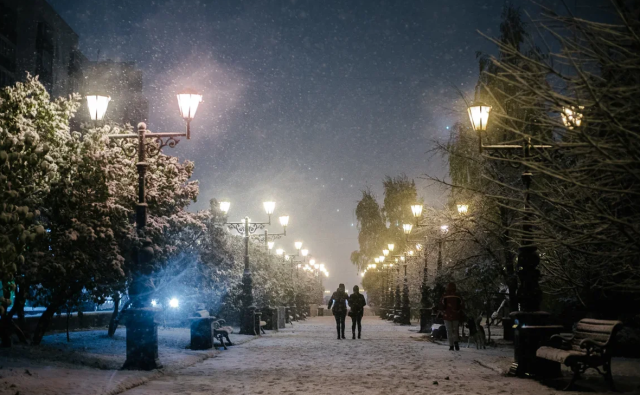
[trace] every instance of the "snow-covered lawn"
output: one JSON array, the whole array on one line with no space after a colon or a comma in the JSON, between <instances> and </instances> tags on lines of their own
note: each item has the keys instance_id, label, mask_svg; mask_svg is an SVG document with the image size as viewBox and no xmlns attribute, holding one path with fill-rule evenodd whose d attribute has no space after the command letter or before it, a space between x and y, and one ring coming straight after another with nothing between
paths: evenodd
<instances>
[{"instance_id":1,"label":"snow-covered lawn","mask_svg":"<svg viewBox=\"0 0 640 395\"><path fill-rule=\"evenodd\" d=\"M120 328L114 338L107 337L105 329L71 333L71 342L67 343L65 333L56 334L45 336L41 345L28 347L16 344L13 348L0 350L0 394L46 394L115 394L144 382L150 379L194 364L217 354L216 350L194 351L186 348L190 342L190 331L185 328L159 328L159 357L164 366L162 371L141 372L119 370L124 362L126 353L125 328ZM254 337L231 334L232 342L240 344ZM233 347L226 352L232 352Z\"/></svg>"}]
</instances>

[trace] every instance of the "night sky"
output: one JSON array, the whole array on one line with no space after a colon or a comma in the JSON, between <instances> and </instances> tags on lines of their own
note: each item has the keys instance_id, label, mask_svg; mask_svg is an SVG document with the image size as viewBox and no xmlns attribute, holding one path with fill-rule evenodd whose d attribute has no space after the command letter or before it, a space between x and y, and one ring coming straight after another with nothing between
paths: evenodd
<instances>
[{"instance_id":1,"label":"night sky","mask_svg":"<svg viewBox=\"0 0 640 395\"><path fill-rule=\"evenodd\" d=\"M275 215L290 214L289 236L275 243L293 254L293 242L301 239L319 263L324 261L331 275L324 287L333 290L340 281L350 287L359 280L348 255L358 248L354 209L363 189L370 187L382 201L382 177L404 173L418 181L419 195L432 205L444 201L444 192L419 179L422 174L446 175L443 160L426 155L434 139L445 139L461 107L458 88L470 97L478 74L476 51L492 51L492 47L477 31L497 37L503 0L409 1L320 1L56 0L48 0L79 35L81 49L88 58L106 60L135 61L144 74L144 90L150 104L149 129L164 132L183 130L174 93L186 86L199 90L205 97L192 124L192 140L182 140L177 149L167 152L196 162L195 179L200 180L200 200L191 208L204 210L212 197L231 200L230 221L248 215L255 221L265 220L261 202L272 198L277 203Z\"/></svg>"}]
</instances>

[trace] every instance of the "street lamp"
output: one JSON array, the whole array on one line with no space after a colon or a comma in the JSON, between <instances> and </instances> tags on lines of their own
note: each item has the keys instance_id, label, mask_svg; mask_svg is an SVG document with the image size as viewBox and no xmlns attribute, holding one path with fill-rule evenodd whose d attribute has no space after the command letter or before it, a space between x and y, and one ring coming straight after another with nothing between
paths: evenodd
<instances>
[{"instance_id":1,"label":"street lamp","mask_svg":"<svg viewBox=\"0 0 640 395\"><path fill-rule=\"evenodd\" d=\"M407 273L407 264L406 259L403 259L404 278L403 279L403 289L402 296L401 311L399 323L403 325L411 325L411 312L409 294L409 289ZM413 257L413 251L409 251L408 255Z\"/></svg>"},{"instance_id":2,"label":"street lamp","mask_svg":"<svg viewBox=\"0 0 640 395\"><path fill-rule=\"evenodd\" d=\"M460 215L464 215L467 214L469 206L464 204L457 204L457 210Z\"/></svg>"},{"instance_id":3,"label":"street lamp","mask_svg":"<svg viewBox=\"0 0 640 395\"><path fill-rule=\"evenodd\" d=\"M410 234L413 227L413 225L411 224L403 224L403 231L405 235L409 235Z\"/></svg>"},{"instance_id":4,"label":"street lamp","mask_svg":"<svg viewBox=\"0 0 640 395\"><path fill-rule=\"evenodd\" d=\"M539 284L540 272L537 267L541 261L531 235L533 230L530 209L530 187L533 175L529 170L525 168L521 177L524 187L524 199L522 243L518 250L517 273L520 283L517 294L517 300L522 310L515 314L518 325L516 330L520 333L514 350L516 362L512 366L512 371L520 375L531 371L536 360L535 353L535 347L528 347L527 344L534 344L538 340L526 340L525 336L533 336L532 339L539 339L544 330L544 323L550 314L539 311L542 298L542 291ZM532 145L530 137L524 137L522 143L515 145L502 144L498 145L482 145L482 132L486 131L491 107L485 104L477 102L468 108L470 120L474 130L478 133L479 149L481 153L485 150L510 153L514 151L523 153L524 162L528 162L532 149L545 149L552 147L549 145ZM566 126L572 128L581 124L582 115L576 112L574 108L564 108L561 115ZM519 329L525 327L540 328L526 332Z\"/></svg>"},{"instance_id":5,"label":"street lamp","mask_svg":"<svg viewBox=\"0 0 640 395\"><path fill-rule=\"evenodd\" d=\"M273 241L287 235L286 234L286 230L289 220L289 216L280 216L279 221L283 229L283 233L269 233L267 229L264 229L264 234L255 236L253 234L252 237L257 237L263 240L268 253L273 249L274 243ZM263 205L265 212L269 217L269 225L271 221L271 216L275 209L275 202L271 201L264 201ZM227 215L230 208L230 202L226 201L221 201L219 204L219 208L221 212Z\"/></svg>"},{"instance_id":6,"label":"street lamp","mask_svg":"<svg viewBox=\"0 0 640 395\"><path fill-rule=\"evenodd\" d=\"M242 319L241 323L240 334L247 334L249 335L257 333L255 326L254 314L256 309L253 298L253 282L249 258L249 240L255 232L262 229L271 224L271 216L275 208L275 203L268 201L263 203L264 210L268 217L268 222L251 222L250 217L245 217L242 222L224 222L230 230L234 230L243 236L245 245L244 264L244 270L242 280L242 290L241 303ZM286 227L283 223L288 224L288 216L279 218L284 230L283 235L286 235ZM227 213L230 206L229 202L224 202L227 210L223 211L221 206L221 211ZM265 244L269 243L267 242L267 233L265 233ZM286 222L282 219L286 218Z\"/></svg>"},{"instance_id":7,"label":"street lamp","mask_svg":"<svg viewBox=\"0 0 640 395\"><path fill-rule=\"evenodd\" d=\"M388 256L390 251L386 249L383 250L383 254L386 258Z\"/></svg>"},{"instance_id":8,"label":"street lamp","mask_svg":"<svg viewBox=\"0 0 640 395\"><path fill-rule=\"evenodd\" d=\"M274 247L275 243L274 241L273 241L269 241L268 240L267 245L268 248L269 254Z\"/></svg>"},{"instance_id":9,"label":"street lamp","mask_svg":"<svg viewBox=\"0 0 640 395\"><path fill-rule=\"evenodd\" d=\"M416 217L416 222L422 217L423 205L419 204L414 204L416 205L411 205L411 210L414 217L415 219Z\"/></svg>"},{"instance_id":10,"label":"street lamp","mask_svg":"<svg viewBox=\"0 0 640 395\"><path fill-rule=\"evenodd\" d=\"M187 124L186 133L155 133L148 131L144 122L140 122L137 126L137 133L115 134L108 135L109 139L119 146L127 156L139 158L136 164L138 172L138 202L136 208L136 222L137 234L143 245L136 251L137 263L132 273L132 280L129 286L128 293L132 303L126 314L127 357L122 369L143 370L151 370L161 368L158 356L157 325L155 321L156 310L151 303L151 298L154 288L148 268L154 254L150 239L145 234L147 218L147 206L145 193L146 175L148 167L147 156L158 156L165 146L173 147L179 142L178 137L185 137L190 138L190 122L194 118L198 105L202 100L202 96L193 91L189 91L178 95L178 102L181 113ZM96 122L103 120L111 100L109 96L93 94L86 97L91 119ZM193 97L186 103L183 98L183 94L188 94ZM137 144L125 144L130 140L137 140ZM188 117L184 116L186 110Z\"/></svg>"},{"instance_id":11,"label":"street lamp","mask_svg":"<svg viewBox=\"0 0 640 395\"><path fill-rule=\"evenodd\" d=\"M575 107L571 106L569 107L563 107L561 114L561 117L564 124L568 129L574 129L574 127L580 127L583 117L582 113L576 111ZM579 110L584 110L584 106L579 106Z\"/></svg>"},{"instance_id":12,"label":"street lamp","mask_svg":"<svg viewBox=\"0 0 640 395\"><path fill-rule=\"evenodd\" d=\"M387 245L389 251L393 252L395 247L395 245L391 243Z\"/></svg>"},{"instance_id":13,"label":"street lamp","mask_svg":"<svg viewBox=\"0 0 640 395\"><path fill-rule=\"evenodd\" d=\"M91 120L95 122L103 119L111 99L110 96L94 95L87 95L86 98Z\"/></svg>"}]
</instances>

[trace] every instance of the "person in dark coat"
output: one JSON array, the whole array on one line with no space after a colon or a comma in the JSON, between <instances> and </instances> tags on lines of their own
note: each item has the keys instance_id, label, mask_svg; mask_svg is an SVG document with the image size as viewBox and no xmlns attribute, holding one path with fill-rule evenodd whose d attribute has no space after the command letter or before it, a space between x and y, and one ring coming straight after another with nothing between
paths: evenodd
<instances>
[{"instance_id":1,"label":"person in dark coat","mask_svg":"<svg viewBox=\"0 0 640 395\"><path fill-rule=\"evenodd\" d=\"M446 288L445 292L440 302L440 309L442 312L447 334L448 341L450 346L449 350L459 350L459 323L462 317L464 306L462 298L456 293L456 285L453 283L449 283Z\"/></svg>"},{"instance_id":2,"label":"person in dark coat","mask_svg":"<svg viewBox=\"0 0 640 395\"><path fill-rule=\"evenodd\" d=\"M337 332L337 336L338 340L345 339L345 321L347 313L347 306L348 296L345 290L344 284L340 284L336 292L334 292L328 304L327 308L332 310L336 323Z\"/></svg>"},{"instance_id":3,"label":"person in dark coat","mask_svg":"<svg viewBox=\"0 0 640 395\"><path fill-rule=\"evenodd\" d=\"M353 293L348 297L348 302L350 309L350 314L352 321L352 339L357 338L355 337L356 325L358 330L358 339L362 338L361 337L362 325L362 319L364 312L364 306L366 306L366 301L363 295L359 293L359 288L356 284L353 288Z\"/></svg>"}]
</instances>

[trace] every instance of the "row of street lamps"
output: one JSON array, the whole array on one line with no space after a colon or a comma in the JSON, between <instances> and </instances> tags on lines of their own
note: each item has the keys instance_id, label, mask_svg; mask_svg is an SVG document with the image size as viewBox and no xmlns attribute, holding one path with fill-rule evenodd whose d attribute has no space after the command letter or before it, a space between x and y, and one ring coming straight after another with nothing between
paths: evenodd
<instances>
[{"instance_id":1,"label":"row of street lamps","mask_svg":"<svg viewBox=\"0 0 640 395\"><path fill-rule=\"evenodd\" d=\"M173 149L179 142L179 137L191 138L191 125L203 96L192 90L185 90L177 95L179 111L186 124L186 131L182 133L156 133L148 131L145 122L140 122L137 126L137 133L109 134L110 140L120 147L126 155L133 158L137 156L138 184L138 202L136 208L136 227L138 237L142 242L136 253L136 264L132 273L132 280L129 286L128 293L132 301L131 306L125 313L127 357L122 368L136 370L150 370L163 368L158 358L157 317L158 311L155 307L152 298L155 289L151 278L153 267L151 263L154 255L150 240L145 234L147 219L147 207L145 191L147 170L149 165L146 159L160 154L166 145ZM275 202L270 201L262 203L268 218L268 222L252 222L247 216L240 222L225 222L225 224L242 235L245 242L245 253L244 260L241 333L254 334L253 328L255 307L253 303L252 283L248 247L249 238L259 229L264 229L264 235L260 235L269 251L273 248L275 239L286 236L286 230L289 220L289 216L278 217L284 232L269 234L265 227L271 224L271 216L275 209ZM88 94L86 98L91 121L97 123L104 120L111 98L101 94ZM304 267L305 271L315 271L317 277L330 275L323 265L312 260ZM220 202L219 210L226 215L230 208L230 201ZM295 245L301 256L306 257L308 250L301 250L301 243ZM136 144L128 144L128 140L137 140Z\"/></svg>"},{"instance_id":2,"label":"row of street lamps","mask_svg":"<svg viewBox=\"0 0 640 395\"><path fill-rule=\"evenodd\" d=\"M268 252L272 250L275 244L274 240L286 236L286 231L289 221L289 215L279 217L280 224L283 228L283 233L269 233L266 227L271 225L271 216L275 210L276 203L272 201L264 201L263 206L268 218L268 222L253 222L249 217L245 217L241 222L224 222L231 229L243 236L245 246L244 263L244 268L242 282L241 311L241 325L240 334L247 334L251 335L255 333L255 315L257 308L254 303L253 296L253 281L249 255L249 241L251 237L263 238ZM282 258L282 262L289 262L293 265L297 264L296 269L296 275L302 264L306 262L310 250L302 248L303 243L297 240L294 244L298 254L286 254L283 248L276 249L276 255ZM231 205L229 201L221 201L218 208L226 217ZM295 285L292 272L293 308L295 309L294 316L297 312L297 301ZM311 267L320 268L325 277L329 275L323 264L317 266L312 258ZM264 235L256 235L257 230L264 230ZM312 270L309 265L305 265L305 271ZM295 261L298 256L301 260Z\"/></svg>"}]
</instances>

